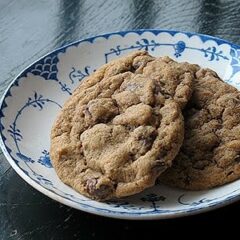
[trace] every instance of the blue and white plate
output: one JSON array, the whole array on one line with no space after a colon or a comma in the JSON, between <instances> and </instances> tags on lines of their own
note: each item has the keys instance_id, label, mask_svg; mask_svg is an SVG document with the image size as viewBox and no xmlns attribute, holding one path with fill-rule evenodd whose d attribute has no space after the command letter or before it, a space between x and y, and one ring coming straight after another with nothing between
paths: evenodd
<instances>
[{"instance_id":1,"label":"blue and white plate","mask_svg":"<svg viewBox=\"0 0 240 240\"><path fill-rule=\"evenodd\" d=\"M110 201L106 203L100 203L89 199L79 194L61 182L58 178L52 166L49 156L49 136L51 127L56 115L65 101L71 94L75 87L97 68L113 59L136 50L145 49L155 56L162 56L167 55L178 61L186 61L210 68L217 72L225 81L236 87L240 87L240 47L223 40L204 35L183 32L160 30L138 30L106 34L79 41L56 50L38 60L18 75L16 79L10 85L2 99L0 111L1 135L1 147L8 161L20 176L32 186L49 197L69 206L88 212L110 217L129 219L153 219L168 218L198 213L230 203L240 198L240 180L208 191L187 191L158 185L137 195L119 200Z\"/></svg>"}]
</instances>

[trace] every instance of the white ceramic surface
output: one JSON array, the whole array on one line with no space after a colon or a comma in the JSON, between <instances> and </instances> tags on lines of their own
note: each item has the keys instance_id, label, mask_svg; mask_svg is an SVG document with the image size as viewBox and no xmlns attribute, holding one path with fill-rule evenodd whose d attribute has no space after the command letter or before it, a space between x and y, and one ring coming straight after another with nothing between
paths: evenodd
<instances>
[{"instance_id":1,"label":"white ceramic surface","mask_svg":"<svg viewBox=\"0 0 240 240\"><path fill-rule=\"evenodd\" d=\"M181 32L161 30L139 30L125 32L111 33L79 41L56 50L35 62L21 73L11 84L2 99L0 113L1 135L1 147L8 161L20 176L32 186L49 197L69 206L85 211L105 216L129 219L154 219L175 217L209 210L229 203L238 199L240 195L240 180L208 191L200 191L196 192L180 190L158 185L137 195L119 200L100 203L89 199L79 194L61 182L52 167L49 157L49 134L53 121L64 102L79 83L81 81L97 68L110 60L134 50L145 49L155 56L167 55L178 61L188 61L214 70L227 82L237 87L240 83L240 47L223 40L208 36Z\"/></svg>"}]
</instances>

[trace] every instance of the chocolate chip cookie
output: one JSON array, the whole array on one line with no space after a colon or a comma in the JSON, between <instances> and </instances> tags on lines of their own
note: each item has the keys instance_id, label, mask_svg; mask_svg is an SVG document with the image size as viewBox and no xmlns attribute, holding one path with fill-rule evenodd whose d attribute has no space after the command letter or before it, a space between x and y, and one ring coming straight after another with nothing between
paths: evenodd
<instances>
[{"instance_id":1,"label":"chocolate chip cookie","mask_svg":"<svg viewBox=\"0 0 240 240\"><path fill-rule=\"evenodd\" d=\"M240 93L233 87L225 83L219 78L215 72L207 69L201 69L196 74L193 87L194 92L192 97L184 111L185 121L185 136L183 145L179 153L174 161L173 166L169 169L160 177L160 181L175 186L187 189L198 190L207 189L230 182L240 177Z\"/></svg>"},{"instance_id":2,"label":"chocolate chip cookie","mask_svg":"<svg viewBox=\"0 0 240 240\"><path fill-rule=\"evenodd\" d=\"M192 91L192 83L196 66L185 63L177 63L167 57L163 58L155 58L143 51L139 51L106 64L82 82L65 104L53 126L51 134L51 146L50 155L55 169L60 179L77 191L93 199L101 200L132 195L154 185L156 178L169 167L178 152L183 140L184 130L184 124L181 110L190 98Z\"/></svg>"}]
</instances>

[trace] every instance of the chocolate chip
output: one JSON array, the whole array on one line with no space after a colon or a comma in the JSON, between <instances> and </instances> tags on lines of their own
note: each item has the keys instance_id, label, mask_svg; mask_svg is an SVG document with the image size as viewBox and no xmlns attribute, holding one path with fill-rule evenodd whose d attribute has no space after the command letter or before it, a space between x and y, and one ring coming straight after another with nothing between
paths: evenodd
<instances>
[{"instance_id":1,"label":"chocolate chip","mask_svg":"<svg viewBox=\"0 0 240 240\"><path fill-rule=\"evenodd\" d=\"M165 167L165 165L166 165L164 161L159 160L155 161L155 163L156 165L161 167Z\"/></svg>"},{"instance_id":2,"label":"chocolate chip","mask_svg":"<svg viewBox=\"0 0 240 240\"><path fill-rule=\"evenodd\" d=\"M96 186L98 182L97 178L87 179L86 186L87 190L90 195L97 199L104 199L111 194L112 190L112 188L108 185L101 185L100 187L96 188Z\"/></svg>"},{"instance_id":3,"label":"chocolate chip","mask_svg":"<svg viewBox=\"0 0 240 240\"><path fill-rule=\"evenodd\" d=\"M134 67L136 66L131 66L129 70L130 72L135 73L137 68L138 68L138 66Z\"/></svg>"},{"instance_id":4,"label":"chocolate chip","mask_svg":"<svg viewBox=\"0 0 240 240\"><path fill-rule=\"evenodd\" d=\"M137 139L143 144L148 151L152 146L153 143L157 136L157 133L154 131L151 135L145 138L144 136L141 136Z\"/></svg>"},{"instance_id":5,"label":"chocolate chip","mask_svg":"<svg viewBox=\"0 0 240 240\"><path fill-rule=\"evenodd\" d=\"M88 107L86 106L85 110L82 112L86 115L84 116L88 116L90 119L92 116L90 112Z\"/></svg>"},{"instance_id":6,"label":"chocolate chip","mask_svg":"<svg viewBox=\"0 0 240 240\"><path fill-rule=\"evenodd\" d=\"M125 126L127 130L132 132L132 130L133 132L136 127L130 125L126 125L128 126Z\"/></svg>"},{"instance_id":7,"label":"chocolate chip","mask_svg":"<svg viewBox=\"0 0 240 240\"><path fill-rule=\"evenodd\" d=\"M129 157L131 160L135 160L135 154L130 152L129 154L128 152Z\"/></svg>"},{"instance_id":8,"label":"chocolate chip","mask_svg":"<svg viewBox=\"0 0 240 240\"><path fill-rule=\"evenodd\" d=\"M156 84L155 86L154 93L154 94L158 94L161 90L161 87L160 86Z\"/></svg>"},{"instance_id":9,"label":"chocolate chip","mask_svg":"<svg viewBox=\"0 0 240 240\"><path fill-rule=\"evenodd\" d=\"M234 171L231 171L227 173L227 177L228 176L234 173Z\"/></svg>"},{"instance_id":10,"label":"chocolate chip","mask_svg":"<svg viewBox=\"0 0 240 240\"><path fill-rule=\"evenodd\" d=\"M240 163L240 156L238 154L234 160L235 162Z\"/></svg>"},{"instance_id":11,"label":"chocolate chip","mask_svg":"<svg viewBox=\"0 0 240 240\"><path fill-rule=\"evenodd\" d=\"M112 99L113 105L117 108L119 108L117 101L114 99Z\"/></svg>"},{"instance_id":12,"label":"chocolate chip","mask_svg":"<svg viewBox=\"0 0 240 240\"><path fill-rule=\"evenodd\" d=\"M167 169L168 167L164 161L158 160L154 162L156 163L155 164L153 168L152 169L154 172L159 173L160 173Z\"/></svg>"},{"instance_id":13,"label":"chocolate chip","mask_svg":"<svg viewBox=\"0 0 240 240\"><path fill-rule=\"evenodd\" d=\"M164 158L167 154L168 152L165 150L161 150L160 154L158 156L159 159Z\"/></svg>"}]
</instances>

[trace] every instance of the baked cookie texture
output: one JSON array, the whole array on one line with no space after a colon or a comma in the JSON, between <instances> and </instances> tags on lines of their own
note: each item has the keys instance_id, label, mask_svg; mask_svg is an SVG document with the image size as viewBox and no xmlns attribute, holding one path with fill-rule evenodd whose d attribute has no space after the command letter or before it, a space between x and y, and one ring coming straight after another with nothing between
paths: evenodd
<instances>
[{"instance_id":1,"label":"baked cookie texture","mask_svg":"<svg viewBox=\"0 0 240 240\"><path fill-rule=\"evenodd\" d=\"M185 123L185 136L183 145L179 153L174 161L173 166L160 176L160 181L176 187L193 190L198 190L207 189L233 181L240 177L240 93L233 87L225 83L218 77L216 73L208 69L201 69L196 74L196 79L193 86L193 95L184 111Z\"/></svg>"},{"instance_id":2,"label":"baked cookie texture","mask_svg":"<svg viewBox=\"0 0 240 240\"><path fill-rule=\"evenodd\" d=\"M139 51L122 58L117 59L103 66L81 83L64 105L53 126L51 134L51 144L50 155L55 169L60 179L82 194L96 200L103 200L131 195L140 192L146 188L154 185L156 178L169 167L177 154L183 141L184 131L184 124L181 110L186 104L191 96L193 80L197 67L186 63L177 63L167 57L161 58L154 58L144 51Z\"/></svg>"}]
</instances>

